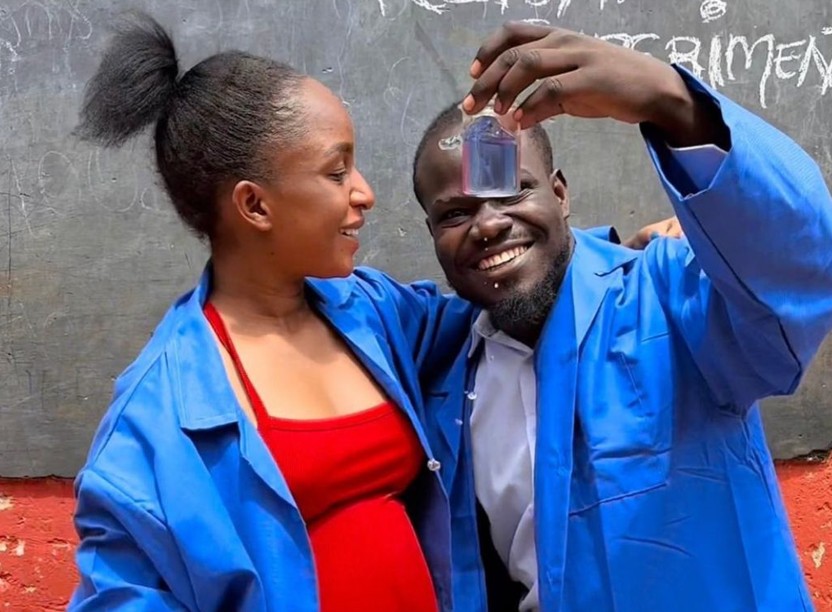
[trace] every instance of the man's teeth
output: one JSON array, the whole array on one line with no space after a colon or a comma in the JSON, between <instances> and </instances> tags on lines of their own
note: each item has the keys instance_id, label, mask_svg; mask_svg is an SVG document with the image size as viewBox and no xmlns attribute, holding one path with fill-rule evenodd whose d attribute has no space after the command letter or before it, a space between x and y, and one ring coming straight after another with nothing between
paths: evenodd
<instances>
[{"instance_id":1,"label":"man's teeth","mask_svg":"<svg viewBox=\"0 0 832 612\"><path fill-rule=\"evenodd\" d=\"M484 259L479 262L478 267L479 270L484 271L506 263L525 253L529 247L527 246L519 246L491 256Z\"/></svg>"},{"instance_id":2,"label":"man's teeth","mask_svg":"<svg viewBox=\"0 0 832 612\"><path fill-rule=\"evenodd\" d=\"M346 236L355 238L358 237L359 231L356 229L343 229L342 228L341 233Z\"/></svg>"}]
</instances>

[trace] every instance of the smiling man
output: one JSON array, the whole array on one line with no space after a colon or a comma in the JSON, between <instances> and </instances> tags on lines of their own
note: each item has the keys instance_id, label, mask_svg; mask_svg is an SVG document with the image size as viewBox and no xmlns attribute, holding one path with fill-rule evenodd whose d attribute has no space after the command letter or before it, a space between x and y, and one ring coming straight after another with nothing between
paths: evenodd
<instances>
[{"instance_id":1,"label":"smiling man","mask_svg":"<svg viewBox=\"0 0 832 612\"><path fill-rule=\"evenodd\" d=\"M426 132L414 161L414 190L425 212L439 262L458 294L482 307L465 351L424 381L425 418L451 504L455 607L462 610L618 611L791 611L811 609L766 445L757 402L767 396L793 392L832 323L832 201L817 167L793 141L688 74L642 54L574 33L523 24L507 26L483 45L471 70L476 82L463 107L473 114L496 94L498 107L509 109L517 94L540 78L542 83L512 116L521 123L522 191L512 198L478 199L462 193L460 153L437 145L459 130L460 112L453 107L440 114ZM563 175L553 169L551 148L537 121L562 112L586 118L607 117L640 125L652 159L687 239L652 241L640 253L568 227L569 195ZM516 591L489 573L486 593L484 577L490 550Z\"/></svg>"}]
</instances>

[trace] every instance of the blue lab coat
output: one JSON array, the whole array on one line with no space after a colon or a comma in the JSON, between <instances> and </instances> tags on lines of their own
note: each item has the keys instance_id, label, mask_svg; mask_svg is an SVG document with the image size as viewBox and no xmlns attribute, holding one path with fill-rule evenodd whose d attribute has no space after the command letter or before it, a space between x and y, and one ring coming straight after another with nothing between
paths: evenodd
<instances>
[{"instance_id":1,"label":"blue lab coat","mask_svg":"<svg viewBox=\"0 0 832 612\"><path fill-rule=\"evenodd\" d=\"M117 380L113 401L95 436L89 458L76 480L77 508L75 521L81 540L77 555L81 581L71 601L69 611L148 610L316 612L319 608L313 557L303 519L281 473L254 426L243 413L230 386L217 344L202 309L211 287L210 265L198 286L169 310L140 356ZM421 398L419 372L430 372L438 351L463 345L471 324L472 306L456 298L442 296L430 282L401 286L376 270L360 269L348 279L310 281L313 307L338 331L393 402L409 416L426 453L426 468L414 485L408 510L430 569L441 611L451 611L451 562L448 506L430 446L415 415Z\"/></svg>"},{"instance_id":2,"label":"blue lab coat","mask_svg":"<svg viewBox=\"0 0 832 612\"><path fill-rule=\"evenodd\" d=\"M818 167L795 143L760 119L681 71L691 89L719 105L733 144L709 185L697 191L665 147L648 141L648 149L687 239L657 239L639 253L576 230L574 257L536 348L537 414L534 497L540 604L543 612L792 612L812 609L764 437L757 401L769 395L793 393L832 323L832 201ZM458 610L485 610L486 598L473 479L469 426L477 356L465 347L450 366L425 383L425 423L451 505L454 596Z\"/></svg>"}]
</instances>

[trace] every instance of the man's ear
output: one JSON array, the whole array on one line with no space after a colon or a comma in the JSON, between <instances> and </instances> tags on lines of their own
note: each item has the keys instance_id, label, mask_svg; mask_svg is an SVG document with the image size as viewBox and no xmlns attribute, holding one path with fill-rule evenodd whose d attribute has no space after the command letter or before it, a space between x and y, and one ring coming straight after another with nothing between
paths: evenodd
<instances>
[{"instance_id":1,"label":"man's ear","mask_svg":"<svg viewBox=\"0 0 832 612\"><path fill-rule=\"evenodd\" d=\"M567 182L565 177L560 169L556 169L552 174L550 178L553 191L560 202L564 219L568 219L570 214L570 203Z\"/></svg>"}]
</instances>

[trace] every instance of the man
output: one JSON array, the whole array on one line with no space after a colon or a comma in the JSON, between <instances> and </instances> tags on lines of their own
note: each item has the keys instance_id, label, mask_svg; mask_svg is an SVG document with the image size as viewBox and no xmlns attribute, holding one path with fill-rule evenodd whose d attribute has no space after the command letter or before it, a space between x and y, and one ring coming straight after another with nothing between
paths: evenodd
<instances>
[{"instance_id":1,"label":"man","mask_svg":"<svg viewBox=\"0 0 832 612\"><path fill-rule=\"evenodd\" d=\"M788 527L756 402L765 396L793 393L832 321L832 201L816 165L787 137L685 72L642 54L577 34L528 24L507 25L481 48L471 72L476 81L462 107L474 114L496 93L498 110L509 110L519 93L539 79L542 83L509 118L521 123L522 192L514 198L480 200L462 194L460 152L440 149L438 142L459 130L459 114L450 108L428 128L414 162L414 190L424 209L439 263L459 295L483 307L466 349L423 379L426 425L451 505L455 610L513 609L567 612L602 611L790 611L812 609ZM640 125L652 159L685 234L685 240L654 240L637 252L568 228L569 194L535 123L560 113L589 118L606 117ZM505 587L486 593L482 561L491 545L519 592L507 605ZM491 538L477 538L484 525Z\"/></svg>"}]
</instances>

